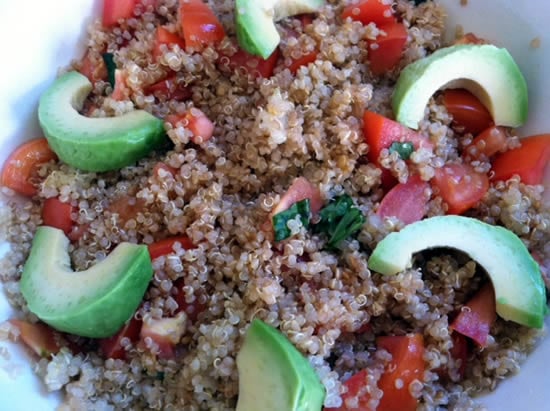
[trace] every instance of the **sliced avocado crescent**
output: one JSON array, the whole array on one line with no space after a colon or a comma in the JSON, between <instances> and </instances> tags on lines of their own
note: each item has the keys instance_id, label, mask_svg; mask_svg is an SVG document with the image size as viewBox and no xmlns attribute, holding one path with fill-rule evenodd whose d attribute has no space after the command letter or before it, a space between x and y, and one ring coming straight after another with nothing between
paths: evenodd
<instances>
[{"instance_id":1,"label":"sliced avocado crescent","mask_svg":"<svg viewBox=\"0 0 550 411\"><path fill-rule=\"evenodd\" d=\"M237 364L239 376L239 393L236 411L321 411L325 395L325 390L314 370L307 360L292 344L289 340L278 331L255 318L249 328L242 347L237 357Z\"/></svg>"},{"instance_id":2,"label":"sliced avocado crescent","mask_svg":"<svg viewBox=\"0 0 550 411\"><path fill-rule=\"evenodd\" d=\"M52 150L66 163L81 170L98 172L119 169L133 164L166 141L163 121L143 110L136 110L117 117L99 118L85 117L79 113L87 96L93 87L90 81L83 75L77 72L68 72L58 78L40 98L38 114L40 124Z\"/></svg>"},{"instance_id":3,"label":"sliced avocado crescent","mask_svg":"<svg viewBox=\"0 0 550 411\"><path fill-rule=\"evenodd\" d=\"M534 260L521 240L512 232L502 227L490 225L472 218L457 216L442 216L429 218L409 225L399 232L390 234L377 245L368 261L368 265L371 270L387 275L395 274L411 266L412 255L423 250L439 247L454 248L467 254L484 268L491 279L495 292L497 313L503 318L525 326L541 328L547 311L546 302L546 293L539 266Z\"/></svg>"},{"instance_id":4,"label":"sliced avocado crescent","mask_svg":"<svg viewBox=\"0 0 550 411\"><path fill-rule=\"evenodd\" d=\"M260 56L265 59L271 55L278 45L280 41L280 36L274 23L289 16L305 13L311 13L316 11L326 2L322 0L236 0L235 12L236 16L236 26L237 38L240 46L249 53Z\"/></svg>"},{"instance_id":5,"label":"sliced avocado crescent","mask_svg":"<svg viewBox=\"0 0 550 411\"><path fill-rule=\"evenodd\" d=\"M484 44L486 45L457 45L441 49L428 56L409 65L401 72L392 99L393 108L397 121L416 130L424 117L425 109L431 96L440 88L465 88L475 95L486 107L491 114L496 125L518 127L526 122L528 110L528 94L526 82L519 68L512 57L506 49Z\"/></svg>"},{"instance_id":6,"label":"sliced avocado crescent","mask_svg":"<svg viewBox=\"0 0 550 411\"><path fill-rule=\"evenodd\" d=\"M113 336L133 314L142 300L152 276L153 270L150 257L146 246L127 243L120 243L104 260L84 271L74 273L70 266L70 258L68 252L69 240L61 230L41 225L36 232L29 257L25 264L20 284L21 290L30 310L39 318L58 330L86 337L99 338Z\"/></svg>"}]
</instances>

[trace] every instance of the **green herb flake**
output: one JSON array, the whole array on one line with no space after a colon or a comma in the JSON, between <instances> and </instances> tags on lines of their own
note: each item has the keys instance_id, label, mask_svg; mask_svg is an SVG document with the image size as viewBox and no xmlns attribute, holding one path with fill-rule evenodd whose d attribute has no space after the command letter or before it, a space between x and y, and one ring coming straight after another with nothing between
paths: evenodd
<instances>
[{"instance_id":1,"label":"green herb flake","mask_svg":"<svg viewBox=\"0 0 550 411\"><path fill-rule=\"evenodd\" d=\"M342 241L359 231L364 223L365 219L361 212L354 204L350 196L343 195L338 197L320 211L320 221L314 227L315 232L327 234L328 238L327 247L333 249L337 248Z\"/></svg>"},{"instance_id":2,"label":"green herb flake","mask_svg":"<svg viewBox=\"0 0 550 411\"><path fill-rule=\"evenodd\" d=\"M419 5L426 2L428 0L414 0L414 4L418 6Z\"/></svg>"},{"instance_id":3,"label":"green herb flake","mask_svg":"<svg viewBox=\"0 0 550 411\"><path fill-rule=\"evenodd\" d=\"M288 209L273 216L272 220L275 236L275 241L277 242L288 238L291 236L291 232L287 225L288 221L294 219L299 216L303 226L307 228L311 219L310 199L304 199L294 204Z\"/></svg>"},{"instance_id":4,"label":"green herb flake","mask_svg":"<svg viewBox=\"0 0 550 411\"><path fill-rule=\"evenodd\" d=\"M112 88L114 89L115 85L115 75L116 65L114 61L114 57L113 53L103 53L102 56L106 66L108 74L108 80Z\"/></svg>"},{"instance_id":5,"label":"green herb flake","mask_svg":"<svg viewBox=\"0 0 550 411\"><path fill-rule=\"evenodd\" d=\"M414 152L414 147L412 143L410 142L393 142L390 147L389 150L390 153L397 152L401 159L406 160L408 160L413 152Z\"/></svg>"}]
</instances>

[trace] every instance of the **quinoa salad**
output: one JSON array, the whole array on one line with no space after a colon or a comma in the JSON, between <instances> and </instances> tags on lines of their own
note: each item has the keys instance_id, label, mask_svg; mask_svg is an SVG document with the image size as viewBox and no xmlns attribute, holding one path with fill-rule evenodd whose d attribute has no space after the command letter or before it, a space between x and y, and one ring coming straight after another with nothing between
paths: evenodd
<instances>
[{"instance_id":1,"label":"quinoa salad","mask_svg":"<svg viewBox=\"0 0 550 411\"><path fill-rule=\"evenodd\" d=\"M543 336L550 253L550 139L548 135L523 138L464 89L434 90L416 127L401 122L396 90L409 67L448 47L495 48L498 39L482 39L458 29L455 44L444 44L446 10L435 1L377 0L374 12L357 0L327 0L308 13L294 13L274 23L280 38L264 57L250 51L235 17L240 11L233 0L132 0L127 12L104 0L103 14L88 26L84 56L59 71L60 78L78 72L74 80L91 84L78 114L93 120L121 117L139 111L151 126L154 144L126 165L112 168L94 165L118 161L120 149L109 142L88 169L85 162L101 151L67 162L68 143L57 144L44 110L39 113L46 138L32 141L40 155L23 182L11 183L4 168L1 185L0 238L11 246L0 262L0 276L8 302L17 310L18 317L0 324L0 340L20 341L33 353L34 369L48 391L63 392L62 410L249 410L239 403L243 390L239 354L255 319L277 330L304 359L321 387L320 410L484 410L482 394L496 389L500 381L515 374ZM140 299L116 330L98 338L54 325L33 308L22 280L42 226L54 227L67 244L72 271L90 271L108 258L118 245L141 246L151 271L141 293L128 291L127 297ZM506 287L489 266L480 264L486 240L467 239L464 248L452 242L429 242L431 234L414 227L451 216L459 221L500 227L522 247L522 260L532 267L543 308L536 320L515 321L516 312L498 298ZM408 243L430 244L415 250L411 263L390 273L374 267L375 249L398 234L410 235ZM510 167L510 156L530 149L535 168ZM190 29L205 17L203 37ZM405 343L409 347L406 354L394 347ZM429 230L446 231L446 224ZM471 110L464 116L461 103ZM280 411L313 410L306 407Z\"/></svg>"}]
</instances>

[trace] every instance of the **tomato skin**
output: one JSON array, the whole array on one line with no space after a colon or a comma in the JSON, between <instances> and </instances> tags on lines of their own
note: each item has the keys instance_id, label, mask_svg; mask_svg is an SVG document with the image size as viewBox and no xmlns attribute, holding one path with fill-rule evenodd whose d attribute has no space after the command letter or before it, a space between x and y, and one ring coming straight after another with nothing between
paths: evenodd
<instances>
[{"instance_id":1,"label":"tomato skin","mask_svg":"<svg viewBox=\"0 0 550 411\"><path fill-rule=\"evenodd\" d=\"M395 217L407 225L420 220L425 216L427 209L428 197L424 194L430 187L429 183L422 181L418 175L410 176L408 182L398 184L391 189L383 198L376 213L381 217Z\"/></svg>"},{"instance_id":2,"label":"tomato skin","mask_svg":"<svg viewBox=\"0 0 550 411\"><path fill-rule=\"evenodd\" d=\"M411 383L415 380L422 381L425 368L424 357L424 343L422 334L413 334L415 335L397 336L386 336L378 337L376 341L378 348L384 349L392 354L392 359L378 382L378 386L384 393L377 408L378 411L415 411L419 401L411 395L408 388ZM396 387L396 383L398 379L402 382L401 388Z\"/></svg>"},{"instance_id":3,"label":"tomato skin","mask_svg":"<svg viewBox=\"0 0 550 411\"><path fill-rule=\"evenodd\" d=\"M507 180L515 174L519 175L522 182L526 184L533 185L542 183L544 174L550 159L550 134L544 134L525 138L521 140L522 146L498 155L495 159L492 168L494 174L492 179L496 181Z\"/></svg>"},{"instance_id":4,"label":"tomato skin","mask_svg":"<svg viewBox=\"0 0 550 411\"><path fill-rule=\"evenodd\" d=\"M190 130L193 134L191 141L196 144L200 144L209 140L213 135L214 129L215 127L211 120L200 110L196 108L192 108L191 110L182 114L166 115L165 121L169 123L174 127L178 127L180 125Z\"/></svg>"},{"instance_id":5,"label":"tomato skin","mask_svg":"<svg viewBox=\"0 0 550 411\"><path fill-rule=\"evenodd\" d=\"M504 151L507 147L507 136L505 127L493 126L485 130L475 137L471 144L464 149L466 156L475 159L486 160L499 152Z\"/></svg>"},{"instance_id":6,"label":"tomato skin","mask_svg":"<svg viewBox=\"0 0 550 411\"><path fill-rule=\"evenodd\" d=\"M380 29L384 31L386 35L380 34L374 41L368 41L368 57L370 70L375 75L381 75L395 67L400 60L408 37L407 31L405 27L402 23L395 22L381 25Z\"/></svg>"},{"instance_id":7,"label":"tomato skin","mask_svg":"<svg viewBox=\"0 0 550 411\"><path fill-rule=\"evenodd\" d=\"M471 165L455 163L446 165L442 168L436 169L434 178L432 180L433 184L439 189L439 193L442 199L447 203L448 207L447 214L461 214L469 209L482 199L489 187L489 180L486 174L477 173Z\"/></svg>"},{"instance_id":8,"label":"tomato skin","mask_svg":"<svg viewBox=\"0 0 550 411\"><path fill-rule=\"evenodd\" d=\"M484 347L487 345L487 340L492 325L496 319L496 313L495 294L492 284L488 281L465 305L466 309L463 308L458 315L453 321L450 326L451 329L461 334L474 340L479 346Z\"/></svg>"},{"instance_id":9,"label":"tomato skin","mask_svg":"<svg viewBox=\"0 0 550 411\"><path fill-rule=\"evenodd\" d=\"M187 236L176 236L167 238L148 245L148 249L152 260L164 255L169 255L167 254L173 253L173 248L176 242L180 243L183 249L192 249L196 248L196 247Z\"/></svg>"},{"instance_id":10,"label":"tomato skin","mask_svg":"<svg viewBox=\"0 0 550 411\"><path fill-rule=\"evenodd\" d=\"M79 72L88 78L92 84L100 80L107 80L108 74L107 68L105 62L101 56L92 56L90 52L88 51L81 61L80 66Z\"/></svg>"},{"instance_id":11,"label":"tomato skin","mask_svg":"<svg viewBox=\"0 0 550 411\"><path fill-rule=\"evenodd\" d=\"M44 201L42 212L42 219L44 225L53 227L62 230L65 234L69 234L71 232L74 223L71 216L73 209L72 204L62 202L57 198L49 198Z\"/></svg>"},{"instance_id":12,"label":"tomato skin","mask_svg":"<svg viewBox=\"0 0 550 411\"><path fill-rule=\"evenodd\" d=\"M220 70L230 73L237 72L243 75L248 75L255 79L256 78L270 78L273 74L276 65L280 55L279 48L276 48L272 54L266 59L250 54L239 48L233 55L229 56L221 53L218 63Z\"/></svg>"},{"instance_id":13,"label":"tomato skin","mask_svg":"<svg viewBox=\"0 0 550 411\"><path fill-rule=\"evenodd\" d=\"M190 98L192 94L190 89L180 84L178 84L176 75L168 77L153 84L145 88L145 94L151 94L161 101L172 100L182 101Z\"/></svg>"},{"instance_id":14,"label":"tomato skin","mask_svg":"<svg viewBox=\"0 0 550 411\"><path fill-rule=\"evenodd\" d=\"M203 0L180 0L179 5L179 17L184 40L186 47L198 52L206 46L218 43L225 38L225 31L219 20L209 7Z\"/></svg>"},{"instance_id":15,"label":"tomato skin","mask_svg":"<svg viewBox=\"0 0 550 411\"><path fill-rule=\"evenodd\" d=\"M136 0L103 0L103 4L102 21L104 27L110 27L114 26L118 24L119 20L125 20L133 17L133 14L136 3Z\"/></svg>"},{"instance_id":16,"label":"tomato skin","mask_svg":"<svg viewBox=\"0 0 550 411\"><path fill-rule=\"evenodd\" d=\"M311 52L301 56L301 57L294 59L292 59L289 65L286 65L289 69L292 74L296 73L300 67L309 65L311 63L315 62L318 56L318 52L319 51L315 50Z\"/></svg>"},{"instance_id":17,"label":"tomato skin","mask_svg":"<svg viewBox=\"0 0 550 411\"><path fill-rule=\"evenodd\" d=\"M127 76L122 70L116 68L115 73L115 82L114 89L110 97L115 100L120 101L129 100L130 96L130 90L126 84L126 80Z\"/></svg>"},{"instance_id":18,"label":"tomato skin","mask_svg":"<svg viewBox=\"0 0 550 411\"><path fill-rule=\"evenodd\" d=\"M157 28L154 48L153 49L153 55L156 61L162 54L161 46L165 45L169 47L175 45L179 46L180 49L185 50L185 43L183 39L176 34L171 32L164 27L160 26Z\"/></svg>"},{"instance_id":19,"label":"tomato skin","mask_svg":"<svg viewBox=\"0 0 550 411\"><path fill-rule=\"evenodd\" d=\"M99 346L104 358L120 359L122 360L126 359L126 351L122 345L121 342L123 338L127 338L130 342L134 343L139 340L140 333L142 326L142 321L133 316L116 334L108 338L99 339Z\"/></svg>"},{"instance_id":20,"label":"tomato skin","mask_svg":"<svg viewBox=\"0 0 550 411\"><path fill-rule=\"evenodd\" d=\"M366 385L368 373L367 370L361 370L352 376L342 384L347 388L346 392L342 394L343 403L340 407L334 408L324 408L324 411L348 411L345 401L349 398L358 397L358 408L355 409L365 411L370 409L368 406L369 398L368 393L360 394L360 390ZM350 408L349 411L353 411Z\"/></svg>"},{"instance_id":21,"label":"tomato skin","mask_svg":"<svg viewBox=\"0 0 550 411\"><path fill-rule=\"evenodd\" d=\"M22 195L30 197L38 193L38 189L30 180L37 167L52 160L57 160L57 156L50 148L45 138L37 138L39 139L30 140L22 144L12 152L4 164L0 178L0 185L7 187Z\"/></svg>"},{"instance_id":22,"label":"tomato skin","mask_svg":"<svg viewBox=\"0 0 550 411\"><path fill-rule=\"evenodd\" d=\"M470 133L476 135L480 133L494 124L492 116L485 106L474 95L468 91L463 89L447 89L443 91L443 103L447 110L452 116L454 125L464 130L464 133Z\"/></svg>"},{"instance_id":23,"label":"tomato skin","mask_svg":"<svg viewBox=\"0 0 550 411\"><path fill-rule=\"evenodd\" d=\"M393 14L392 5L390 4L384 4L379 0L362 0L356 4L352 4L345 7L342 13L342 19L345 19L349 17L353 20L358 21L366 25L372 22L379 26L388 23L395 23L397 20Z\"/></svg>"},{"instance_id":24,"label":"tomato skin","mask_svg":"<svg viewBox=\"0 0 550 411\"><path fill-rule=\"evenodd\" d=\"M19 330L21 341L36 354L41 357L47 357L59 353L61 346L61 336L48 326L42 323L32 323L25 321L16 319L12 319L8 322Z\"/></svg>"}]
</instances>

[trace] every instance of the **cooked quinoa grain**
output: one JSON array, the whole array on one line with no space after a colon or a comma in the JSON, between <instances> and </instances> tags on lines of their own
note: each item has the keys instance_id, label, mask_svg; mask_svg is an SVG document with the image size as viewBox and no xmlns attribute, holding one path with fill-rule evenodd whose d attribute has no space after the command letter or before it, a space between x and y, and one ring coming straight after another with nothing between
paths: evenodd
<instances>
[{"instance_id":1,"label":"cooked quinoa grain","mask_svg":"<svg viewBox=\"0 0 550 411\"><path fill-rule=\"evenodd\" d=\"M62 410L235 410L239 386L235 359L251 319L258 318L280 330L307 357L326 389L325 407L358 406L358 398L345 396L345 381L361 370L369 369L363 390L369 393L369 407L375 409L383 395L377 384L393 356L385 350L376 348L375 336L420 333L424 339L426 372L406 387L401 379L394 383L419 400L419 410L481 410L475 394L495 389L500 379L516 373L542 332L496 319L485 349L473 348L461 378L461 361L452 356L453 341L449 325L453 317L487 278L482 268L463 254L447 251L420 254L414 267L388 278L368 270L367 259L378 242L405 224L395 218L382 218L376 213L383 195L382 168L403 183L415 173L428 182L444 164L465 161L459 153L474 137L458 135L438 95L431 99L419 131L432 141L434 150L417 149L406 162L395 153L383 149L379 166L367 160L369 148L363 137L362 113L367 109L392 118L391 93L401 68L441 47L445 12L437 3L398 0L393 8L408 30L407 46L397 67L383 76L373 76L369 69L367 41L381 35L378 27L340 18L343 7L354 2L330 0L307 26L290 17L278 24L282 34L281 55L272 78L257 77L254 67L230 68L230 58L235 52L234 1L206 1L222 22L228 36L217 48L208 46L200 54L164 45L158 58L153 58L156 26L176 33L179 26L176 0L158 0L155 6L139 4L133 17L113 29L104 29L98 19L88 27L87 57L98 65L105 51L113 53L116 66L124 74L126 89L122 99L111 98L112 87L107 81L97 80L83 110L92 117L116 116L141 108L160 118L199 109L215 124L212 139L196 142L187 123L165 124L171 146L117 172L85 173L58 162L47 163L38 170L39 193L31 199L16 199L8 188L1 189L7 207L0 208L0 237L12 245L0 266L0 274L9 302L34 323L19 289L19 280L36 228L42 224L41 210L45 199L55 197L73 206L70 255L74 269L83 270L104 259L117 243L125 242L151 244L169 237L186 235L197 248L176 245L172 252L153 260L154 276L135 318L145 323L180 317L174 356L164 359L154 339L123 340L124 359L106 359L95 340L68 336L59 353L36 361L35 370L49 391L64 391ZM292 237L276 244L270 231L261 229L296 177L303 177L320 190L323 203L347 193L366 218L361 230L334 250L326 249L326 239L306 228L298 217L287 222ZM466 214L510 229L545 260L550 259L550 211L543 206L541 186L528 186L516 179L492 184L486 196ZM172 75L175 86L189 91L189 98L181 99L148 93L149 86ZM426 189L427 217L446 214L447 206L435 188ZM295 59L317 50L317 58L293 73L287 68ZM19 340L18 332L7 323L0 325L0 339ZM490 163L469 161L481 174L489 171ZM517 136L508 135L510 149L520 144ZM83 69L81 60L68 69Z\"/></svg>"}]
</instances>

